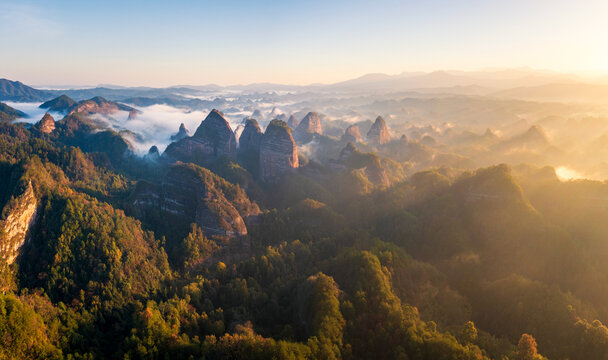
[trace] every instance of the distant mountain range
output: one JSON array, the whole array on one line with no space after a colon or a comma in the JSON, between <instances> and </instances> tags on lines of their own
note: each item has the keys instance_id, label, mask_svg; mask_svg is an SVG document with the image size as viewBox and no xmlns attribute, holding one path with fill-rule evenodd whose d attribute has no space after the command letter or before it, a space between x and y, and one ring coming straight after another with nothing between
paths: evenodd
<instances>
[{"instance_id":1,"label":"distant mountain range","mask_svg":"<svg viewBox=\"0 0 608 360\"><path fill-rule=\"evenodd\" d=\"M592 80L577 75L535 70L526 68L476 71L437 71L428 73L412 72L393 75L378 73L365 75L358 78L332 84L292 85L265 83L258 83L246 85L221 86L213 84L200 86L185 85L163 88L137 87L124 87L112 85L64 90L44 89L36 89L19 82L0 78L0 101L35 102L48 100L61 95L66 95L77 101L99 96L109 100L126 102L138 105L163 104L193 107L217 106L219 104L209 104L215 100L195 99L207 95L213 95L223 91L266 92L278 91L301 92L339 92L356 93L415 92L427 94L485 95L516 99L546 101L559 101L565 99L572 101L605 101L608 93L608 83L604 77Z\"/></svg>"},{"instance_id":2,"label":"distant mountain range","mask_svg":"<svg viewBox=\"0 0 608 360\"><path fill-rule=\"evenodd\" d=\"M18 81L12 81L5 79L0 79L0 101L30 102L43 101L53 96L49 92L32 88Z\"/></svg>"}]
</instances>

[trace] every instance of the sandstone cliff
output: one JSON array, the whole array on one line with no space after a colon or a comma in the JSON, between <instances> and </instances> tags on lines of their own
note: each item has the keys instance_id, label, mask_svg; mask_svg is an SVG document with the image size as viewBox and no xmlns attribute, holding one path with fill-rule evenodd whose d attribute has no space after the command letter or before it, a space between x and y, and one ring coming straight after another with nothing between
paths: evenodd
<instances>
[{"instance_id":1,"label":"sandstone cliff","mask_svg":"<svg viewBox=\"0 0 608 360\"><path fill-rule=\"evenodd\" d=\"M232 237L247 235L246 220L250 217L254 217L260 214L259 206L250 201L243 190L212 173L208 170L192 164L177 164L172 167L159 185L152 184L144 181L138 183L131 201L135 211L144 216L147 211L159 211L165 220L180 223L184 226L194 222L208 235L216 235Z\"/></svg>"},{"instance_id":2,"label":"sandstone cliff","mask_svg":"<svg viewBox=\"0 0 608 360\"><path fill-rule=\"evenodd\" d=\"M267 127L260 144L260 176L263 181L273 182L277 181L289 172L298 167L298 156L296 144L291 134L291 131L285 122L278 120L273 120Z\"/></svg>"},{"instance_id":3,"label":"sandstone cliff","mask_svg":"<svg viewBox=\"0 0 608 360\"><path fill-rule=\"evenodd\" d=\"M321 134L323 133L320 119L318 113L314 112L309 112L302 120L297 127L294 132L294 138L299 142L307 142L311 140L313 134Z\"/></svg>"},{"instance_id":4,"label":"sandstone cliff","mask_svg":"<svg viewBox=\"0 0 608 360\"><path fill-rule=\"evenodd\" d=\"M0 220L0 261L3 261L11 265L19 254L19 249L24 245L27 240L28 232L36 217L38 202L33 190L31 182L29 182L22 194L8 203L3 211L5 215L4 219Z\"/></svg>"},{"instance_id":5,"label":"sandstone cliff","mask_svg":"<svg viewBox=\"0 0 608 360\"><path fill-rule=\"evenodd\" d=\"M42 118L37 125L38 129L43 133L47 134L52 133L55 129L55 121L53 117L47 112Z\"/></svg>"},{"instance_id":6,"label":"sandstone cliff","mask_svg":"<svg viewBox=\"0 0 608 360\"><path fill-rule=\"evenodd\" d=\"M356 143L362 141L362 136L359 129L358 125L350 125L345 131L345 132L342 137L342 141L347 142L352 142Z\"/></svg>"},{"instance_id":7,"label":"sandstone cliff","mask_svg":"<svg viewBox=\"0 0 608 360\"><path fill-rule=\"evenodd\" d=\"M239 156L243 155L254 154L259 155L260 145L263 135L259 125L255 119L248 119L239 139Z\"/></svg>"},{"instance_id":8,"label":"sandstone cliff","mask_svg":"<svg viewBox=\"0 0 608 360\"><path fill-rule=\"evenodd\" d=\"M367 138L370 144L377 145L381 145L390 142L390 136L384 119L380 116L378 116L367 134Z\"/></svg>"}]
</instances>

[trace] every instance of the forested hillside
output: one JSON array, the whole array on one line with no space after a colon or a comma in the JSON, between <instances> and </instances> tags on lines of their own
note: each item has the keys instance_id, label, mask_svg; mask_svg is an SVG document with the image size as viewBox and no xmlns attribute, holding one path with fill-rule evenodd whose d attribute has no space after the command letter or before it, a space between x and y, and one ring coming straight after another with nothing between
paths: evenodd
<instances>
[{"instance_id":1,"label":"forested hillside","mask_svg":"<svg viewBox=\"0 0 608 360\"><path fill-rule=\"evenodd\" d=\"M517 359L605 359L608 348L608 266L605 261L608 230L608 184L595 181L559 181L552 168L498 165L468 171L445 167L412 172L406 161L370 152L352 143L345 143L339 157L323 164L300 155L293 170L294 154L281 152L294 146L290 129L282 122L280 135L253 134L249 139L259 154L252 163L251 153L236 155L229 132L221 143L214 138L224 130L220 121L173 147L183 151L195 148L198 165L164 157L137 157L120 134L100 127L86 116L76 113L56 122L56 128L47 134L35 125L0 123L0 205L2 209L0 240L0 358L139 359Z\"/></svg>"}]
</instances>

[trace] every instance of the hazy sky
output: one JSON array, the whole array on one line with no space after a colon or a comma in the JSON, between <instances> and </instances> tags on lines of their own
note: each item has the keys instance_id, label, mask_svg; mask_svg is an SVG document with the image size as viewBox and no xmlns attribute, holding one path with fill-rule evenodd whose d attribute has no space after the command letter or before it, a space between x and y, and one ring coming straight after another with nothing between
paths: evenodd
<instances>
[{"instance_id":1,"label":"hazy sky","mask_svg":"<svg viewBox=\"0 0 608 360\"><path fill-rule=\"evenodd\" d=\"M582 0L494 0L354 1L287 1L136 1L120 0L86 1L81 0L13 1L0 0L0 76L33 84L89 84L110 83L119 85L234 84L265 82L300 84L340 81L375 72L394 74L409 71L452 69L468 70L492 67L530 67L572 72L608 72L608 1Z\"/></svg>"}]
</instances>

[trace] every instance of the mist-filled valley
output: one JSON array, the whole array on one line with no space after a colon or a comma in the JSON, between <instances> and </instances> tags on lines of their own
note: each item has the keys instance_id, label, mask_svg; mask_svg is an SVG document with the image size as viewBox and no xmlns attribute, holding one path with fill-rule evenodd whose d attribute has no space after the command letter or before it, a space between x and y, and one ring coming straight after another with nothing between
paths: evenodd
<instances>
[{"instance_id":1,"label":"mist-filled valley","mask_svg":"<svg viewBox=\"0 0 608 360\"><path fill-rule=\"evenodd\" d=\"M296 86L266 83L234 86L119 87L39 87L1 78L0 87L0 358L144 359L607 359L608 349L608 163L608 83L600 79L527 69L365 75L356 79L333 84Z\"/></svg>"}]
</instances>

